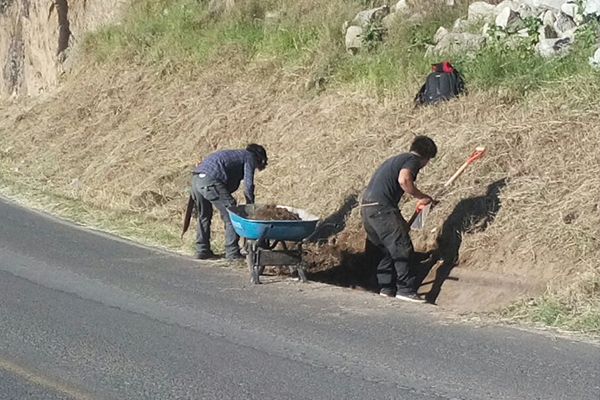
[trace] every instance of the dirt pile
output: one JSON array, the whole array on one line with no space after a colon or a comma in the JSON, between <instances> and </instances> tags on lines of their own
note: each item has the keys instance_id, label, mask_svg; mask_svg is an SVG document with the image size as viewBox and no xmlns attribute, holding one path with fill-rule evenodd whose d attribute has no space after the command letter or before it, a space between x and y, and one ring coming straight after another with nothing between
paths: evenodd
<instances>
[{"instance_id":1,"label":"dirt pile","mask_svg":"<svg viewBox=\"0 0 600 400\"><path fill-rule=\"evenodd\" d=\"M301 219L297 213L294 213L282 207L278 207L275 205L266 205L259 208L253 212L248 215L248 219L254 220L271 221L296 221Z\"/></svg>"}]
</instances>

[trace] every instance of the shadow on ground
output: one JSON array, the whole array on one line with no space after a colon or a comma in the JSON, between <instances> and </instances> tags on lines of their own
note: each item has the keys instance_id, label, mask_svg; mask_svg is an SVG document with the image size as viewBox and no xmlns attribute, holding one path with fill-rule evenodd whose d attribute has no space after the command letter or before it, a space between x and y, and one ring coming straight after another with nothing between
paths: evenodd
<instances>
[{"instance_id":1,"label":"shadow on ground","mask_svg":"<svg viewBox=\"0 0 600 400\"><path fill-rule=\"evenodd\" d=\"M459 202L445 221L437 238L437 249L427 253L416 253L412 264L421 286L431 285L431 289L425 296L430 303L435 303L445 280L452 279L449 274L457 264L463 235L483 231L492 223L501 206L499 195L501 190L506 184L506 177L489 185L486 194L465 199ZM374 266L369 261L364 252L337 251L337 263L329 268L310 270L308 276L310 280L346 287L377 292L378 288ZM354 206L348 197L339 210L325 220L340 221L346 217ZM436 265L435 277L428 282L423 281ZM334 229L330 236L342 231L343 229ZM333 245L332 253L336 251Z\"/></svg>"},{"instance_id":2,"label":"shadow on ground","mask_svg":"<svg viewBox=\"0 0 600 400\"><path fill-rule=\"evenodd\" d=\"M441 262L436 271L433 282L423 282L422 285L432 283L432 287L426 296L428 302L435 303L440 293L444 281L449 278L451 270L458 264L460 248L462 244L463 234L482 232L492 223L501 206L499 196L500 192L506 185L506 177L489 185L485 195L468 198L460 201L445 221L437 238L437 249L433 253L430 262L430 268L439 262ZM424 269L421 273L424 279L427 275Z\"/></svg>"},{"instance_id":3,"label":"shadow on ground","mask_svg":"<svg viewBox=\"0 0 600 400\"><path fill-rule=\"evenodd\" d=\"M308 241L312 243L322 242L336 235L344 230L346 226L346 219L351 212L358 204L358 194L354 193L346 197L343 203L336 211L324 219L318 227L316 232L312 235Z\"/></svg>"}]
</instances>

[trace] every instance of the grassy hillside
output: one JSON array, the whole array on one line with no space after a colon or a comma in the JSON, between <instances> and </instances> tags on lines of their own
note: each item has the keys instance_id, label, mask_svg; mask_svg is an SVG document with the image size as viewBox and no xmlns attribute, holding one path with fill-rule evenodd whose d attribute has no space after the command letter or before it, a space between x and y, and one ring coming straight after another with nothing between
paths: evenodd
<instances>
[{"instance_id":1,"label":"grassy hillside","mask_svg":"<svg viewBox=\"0 0 600 400\"><path fill-rule=\"evenodd\" d=\"M460 279L444 283L438 298L439 305L462 311L487 310L524 298L540 296L506 308L505 315L588 332L600 329L598 294L600 166L600 76L586 64L594 49L594 25L580 33L573 52L564 57L544 61L523 45L511 49L494 42L475 54L446 57L465 75L470 95L444 105L414 110L411 101L435 59L424 53L439 25L450 27L457 17L466 15L467 1L449 9L431 0L415 6L428 14L422 22L397 21L382 43L372 43L371 50L352 57L345 52L341 25L358 11L377 2L343 0L247 1L225 14L211 15L206 2L194 0L137 0L119 24L105 27L83 39L79 66L58 91L45 99L3 106L0 133L2 179L52 191L97 208L119 213L138 228L150 220L153 232L161 225L160 242L190 250L191 236L182 244L177 239L191 167L204 155L217 148L240 147L253 140L265 145L273 162L257 179L258 200L302 207L324 217L346 222L344 230L313 249L315 276L348 284L365 270L360 254L364 240L355 203L375 167L386 157L406 149L415 134L430 134L440 146L439 156L420 174L418 185L429 192L445 181L477 145L486 145L489 153L456 184L428 220L429 227L413 236L419 250L439 249L441 267L449 268L455 256L460 262L451 272ZM403 203L404 212L411 213L414 201Z\"/></svg>"}]
</instances>

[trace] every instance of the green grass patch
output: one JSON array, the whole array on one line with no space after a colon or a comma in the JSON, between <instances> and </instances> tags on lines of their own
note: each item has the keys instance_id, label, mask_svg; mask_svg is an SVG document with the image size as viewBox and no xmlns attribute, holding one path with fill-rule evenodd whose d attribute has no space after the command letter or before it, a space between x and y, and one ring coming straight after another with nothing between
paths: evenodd
<instances>
[{"instance_id":1,"label":"green grass patch","mask_svg":"<svg viewBox=\"0 0 600 400\"><path fill-rule=\"evenodd\" d=\"M570 286L551 291L535 300L518 302L500 312L501 317L508 320L553 327L564 330L591 334L596 336L600 335L600 269L590 269L589 271L579 276Z\"/></svg>"},{"instance_id":2,"label":"green grass patch","mask_svg":"<svg viewBox=\"0 0 600 400\"><path fill-rule=\"evenodd\" d=\"M367 43L367 50L354 57L346 54L341 26L344 20L350 20L355 13L366 6L359 2L332 1L327 3L317 0L311 8L296 2L271 2L247 1L240 8L223 15L213 15L209 11L207 2L191 0L139 0L133 3L128 14L120 23L105 27L85 38L84 50L100 63L116 60L125 60L140 64L169 64L177 68L197 68L208 65L221 55L221 61L229 62L232 70L241 70L256 60L267 58L277 61L281 68L299 67L305 70L320 70L324 78L335 86L350 86L373 89L381 94L406 90L414 91L423 81L432 63L448 59L463 73L468 88L483 89L506 87L522 94L568 77L595 74L587 62L594 49L597 27L593 21L579 33L576 47L567 56L545 59L536 55L526 39L521 43L510 45L490 40L484 48L473 54L460 54L449 56L425 55L439 26L450 29L456 19L466 14L466 3L456 7L430 6L424 19L410 22L400 18L387 33L382 43ZM475 32L480 31L481 23L470 23L467 30ZM369 7L379 3L369 2Z\"/></svg>"}]
</instances>

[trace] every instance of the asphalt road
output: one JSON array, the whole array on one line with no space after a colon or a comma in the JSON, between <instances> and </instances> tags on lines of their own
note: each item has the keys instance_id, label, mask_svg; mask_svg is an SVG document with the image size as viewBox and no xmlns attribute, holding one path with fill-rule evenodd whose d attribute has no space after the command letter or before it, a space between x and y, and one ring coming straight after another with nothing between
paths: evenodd
<instances>
[{"instance_id":1,"label":"asphalt road","mask_svg":"<svg viewBox=\"0 0 600 400\"><path fill-rule=\"evenodd\" d=\"M446 318L432 306L400 303L371 294L312 283L304 285L278 278L258 287L250 285L244 269L212 266L80 228L0 200L0 399L362 399L582 399L600 399L600 348L595 344L578 342L510 328L462 323Z\"/></svg>"}]
</instances>

